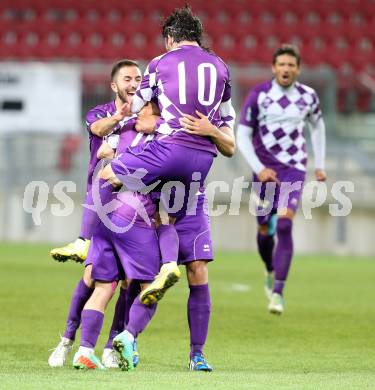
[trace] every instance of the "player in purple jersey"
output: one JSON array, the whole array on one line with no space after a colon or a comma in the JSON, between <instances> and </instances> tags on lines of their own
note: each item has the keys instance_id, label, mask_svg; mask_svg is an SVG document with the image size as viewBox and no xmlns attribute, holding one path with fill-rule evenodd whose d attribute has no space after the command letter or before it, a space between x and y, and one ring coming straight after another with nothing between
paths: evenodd
<instances>
[{"instance_id":1,"label":"player in purple jersey","mask_svg":"<svg viewBox=\"0 0 375 390\"><path fill-rule=\"evenodd\" d=\"M311 136L315 160L315 176L318 181L326 181L326 174L324 170L325 154L325 127L317 94L313 89L296 81L300 71L300 56L297 49L291 45L283 45L274 53L272 70L274 75L273 79L257 86L248 95L243 106L237 132L237 141L239 148L254 173L253 189L255 189L262 208L257 218L258 226L257 244L260 255L266 266L265 292L270 300L268 308L271 313L281 314L284 309L283 291L290 266L293 253L292 224L294 216L299 205L306 171L307 157L304 129L307 124L311 129ZM278 239L274 249L274 237L275 233Z\"/></svg>"},{"instance_id":2,"label":"player in purple jersey","mask_svg":"<svg viewBox=\"0 0 375 390\"><path fill-rule=\"evenodd\" d=\"M136 62L129 60L121 60L114 65L111 71L111 89L116 95L113 101L95 107L88 112L86 118L86 124L89 136L90 156L87 180L87 196L85 200L85 204L91 204L92 200L89 197L89 192L92 183L94 170L100 159L111 156L111 151L115 148L118 141L118 131L129 118L125 116L124 107L124 103L135 94L136 89L141 80L141 75L139 67ZM93 224L90 220L90 214L87 208L84 207L79 238L72 243L60 248L56 248L51 251L51 255L55 260L63 262L69 260L73 260L77 262L83 262L86 258L92 233L92 228Z\"/></svg>"},{"instance_id":3,"label":"player in purple jersey","mask_svg":"<svg viewBox=\"0 0 375 390\"><path fill-rule=\"evenodd\" d=\"M116 284L119 280L128 279L128 283L138 283L143 287L153 280L160 267L160 255L157 236L152 218L156 211L156 206L150 196L137 193L121 192L113 195L113 200L117 203L114 210L108 215L108 220L98 224L94 231L87 259L84 265L92 267L91 277L95 282L95 289L83 308L81 315L82 327L80 346L73 360L73 366L80 369L95 368L106 368L94 354L94 349L103 324L104 312L108 303L112 297ZM122 328L117 325L112 338L125 328L131 348L126 360L119 360L120 367L124 370L134 369L134 339L144 329L155 313L156 305L142 305L136 295L127 310L127 322L125 312L122 321ZM136 143L147 142L147 136L137 133L131 128L123 127L121 136L124 140L120 141L121 147ZM123 302L123 311L129 302ZM111 345L109 339L106 346L108 349Z\"/></svg>"},{"instance_id":4,"label":"player in purple jersey","mask_svg":"<svg viewBox=\"0 0 375 390\"><path fill-rule=\"evenodd\" d=\"M216 145L232 143L232 131L235 114L231 104L231 91L229 71L224 62L217 56L201 47L201 42L203 29L200 20L192 14L190 9L186 7L174 11L163 23L163 34L168 52L152 60L148 66L142 82L129 106L128 112L136 113L149 101L156 99L162 116L157 124L155 140L144 146L134 148L121 155L103 170L102 179L111 181L115 186L122 183L132 190L139 190L155 182L161 185L171 181L177 181L183 184L184 191L182 197L180 210L173 214L169 225L164 225L158 232L163 264L157 278L141 295L141 301L146 304L158 301L164 294L181 276L177 265L178 251L178 236L173 223L176 217L184 215L188 206L189 188L193 181L202 187L217 151ZM186 114L198 119L197 110L207 117L215 130L208 136L204 136L184 128L180 123L180 119ZM110 195L110 188L101 188L101 196L104 204Z\"/></svg>"},{"instance_id":5,"label":"player in purple jersey","mask_svg":"<svg viewBox=\"0 0 375 390\"><path fill-rule=\"evenodd\" d=\"M140 81L141 74L137 63L127 60L122 60L114 65L111 74L112 81L111 86L116 93L115 101L95 107L87 114L87 124L90 137L90 150L91 154L88 178L88 189L91 188L93 173L96 165L101 163L98 157L110 157L117 146L119 131L123 129L122 143L126 142L130 145L136 135L134 131L135 118L127 118L122 114L116 113L117 108L121 109L125 94L133 94ZM74 342L76 332L81 322L81 310L93 292L93 281L91 277L91 265L88 261L85 268L83 277L76 286L72 298L65 331L61 341L49 358L49 365L54 367L64 365ZM123 321L126 314L126 302L132 292L127 290L126 282L123 282L120 289L119 297L117 302L112 326L109 338L103 353L103 361L106 366L116 366L115 357L112 350L112 340L117 333L123 330ZM85 210L81 226L86 232L87 243L91 239L92 231L97 222L92 217L91 213ZM146 116L150 113L149 107L142 111ZM98 134L106 135L105 142ZM78 256L77 246L73 253ZM145 137L139 138L139 133L137 143ZM115 129L117 134L110 135ZM113 116L118 117L113 120ZM133 131L125 131L129 129Z\"/></svg>"}]
</instances>

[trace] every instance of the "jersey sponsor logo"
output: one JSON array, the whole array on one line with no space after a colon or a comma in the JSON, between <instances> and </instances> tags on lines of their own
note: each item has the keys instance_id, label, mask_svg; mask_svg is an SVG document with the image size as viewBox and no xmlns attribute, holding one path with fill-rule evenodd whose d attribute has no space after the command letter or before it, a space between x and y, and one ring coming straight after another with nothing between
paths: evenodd
<instances>
[{"instance_id":1,"label":"jersey sponsor logo","mask_svg":"<svg viewBox=\"0 0 375 390\"><path fill-rule=\"evenodd\" d=\"M273 102L273 101L268 95L263 101L261 104L261 106L265 109L267 109Z\"/></svg>"}]
</instances>

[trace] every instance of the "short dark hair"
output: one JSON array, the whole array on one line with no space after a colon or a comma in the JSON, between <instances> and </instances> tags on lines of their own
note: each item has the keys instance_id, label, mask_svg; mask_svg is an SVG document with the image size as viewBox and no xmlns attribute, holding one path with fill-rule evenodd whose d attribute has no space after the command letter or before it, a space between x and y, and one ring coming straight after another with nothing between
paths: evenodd
<instances>
[{"instance_id":1,"label":"short dark hair","mask_svg":"<svg viewBox=\"0 0 375 390\"><path fill-rule=\"evenodd\" d=\"M291 44L282 44L282 46L277 49L273 54L272 63L275 64L277 60L277 57L281 55L287 54L296 58L298 67L301 63L301 59L300 54L298 49L295 45Z\"/></svg>"},{"instance_id":2,"label":"short dark hair","mask_svg":"<svg viewBox=\"0 0 375 390\"><path fill-rule=\"evenodd\" d=\"M188 41L197 42L201 46L203 31L203 27L202 23L198 17L193 14L191 9L187 4L185 7L176 9L163 21L162 26L162 34L165 39L169 36L173 38L176 43L183 41Z\"/></svg>"},{"instance_id":3,"label":"short dark hair","mask_svg":"<svg viewBox=\"0 0 375 390\"><path fill-rule=\"evenodd\" d=\"M126 67L134 66L138 68L140 68L138 63L135 61L127 59L123 59L115 63L112 68L111 73L111 81L114 81L115 77L116 77L118 72L121 68Z\"/></svg>"}]
</instances>

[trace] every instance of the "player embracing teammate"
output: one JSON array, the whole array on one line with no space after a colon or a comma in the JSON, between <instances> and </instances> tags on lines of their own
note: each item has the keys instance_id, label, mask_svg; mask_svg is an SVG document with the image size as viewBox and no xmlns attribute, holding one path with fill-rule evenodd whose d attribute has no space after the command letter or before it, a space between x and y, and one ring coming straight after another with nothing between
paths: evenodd
<instances>
[{"instance_id":1,"label":"player embracing teammate","mask_svg":"<svg viewBox=\"0 0 375 390\"><path fill-rule=\"evenodd\" d=\"M208 217L204 210L204 182L218 149L223 155L231 156L234 152L233 124L235 115L231 103L230 81L228 68L220 58L201 47L202 23L186 7L175 11L164 21L163 30L167 53L152 60L147 68L142 82L126 111L121 107L122 115L137 113L150 101L156 101L160 111L160 118L156 123L155 138L151 141L125 150L102 170L99 188L101 199L105 204L113 195L111 186L101 185L108 179L115 188L122 185L131 190L142 190L155 182L161 186L171 181L179 181L183 186L184 190L180 198L182 208L170 214L170 223L158 227L159 244L163 263L160 272L150 286L144 289L140 296L140 302L146 305L154 305L180 277L177 262L186 264L190 291L188 306L188 315L191 339L190 369L208 371L212 370L203 356L203 347L207 336L210 310L207 263L213 258ZM120 366L127 368L132 366L135 335L128 329L115 337L113 344L117 352ZM197 188L192 216L186 212L192 210L190 188ZM141 171L142 181L133 179Z\"/></svg>"}]
</instances>

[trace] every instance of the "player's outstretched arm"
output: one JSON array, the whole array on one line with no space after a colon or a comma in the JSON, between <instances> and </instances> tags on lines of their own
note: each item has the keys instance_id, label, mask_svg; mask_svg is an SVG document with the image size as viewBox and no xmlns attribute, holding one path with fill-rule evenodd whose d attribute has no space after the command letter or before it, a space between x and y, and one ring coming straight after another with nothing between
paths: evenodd
<instances>
[{"instance_id":1,"label":"player's outstretched arm","mask_svg":"<svg viewBox=\"0 0 375 390\"><path fill-rule=\"evenodd\" d=\"M111 133L116 126L125 118L125 116L129 115L129 103L124 103L122 107L118 110L116 112L113 116L99 119L93 123L90 128L92 133L100 137L104 137Z\"/></svg>"},{"instance_id":2,"label":"player's outstretched arm","mask_svg":"<svg viewBox=\"0 0 375 390\"><path fill-rule=\"evenodd\" d=\"M186 132L196 135L211 137L211 138L217 147L220 153L227 157L232 157L235 151L236 146L235 139L233 131L230 127L221 127L219 128L212 124L208 119L208 117L196 110L197 118L187 114L180 118L180 123Z\"/></svg>"}]
</instances>

